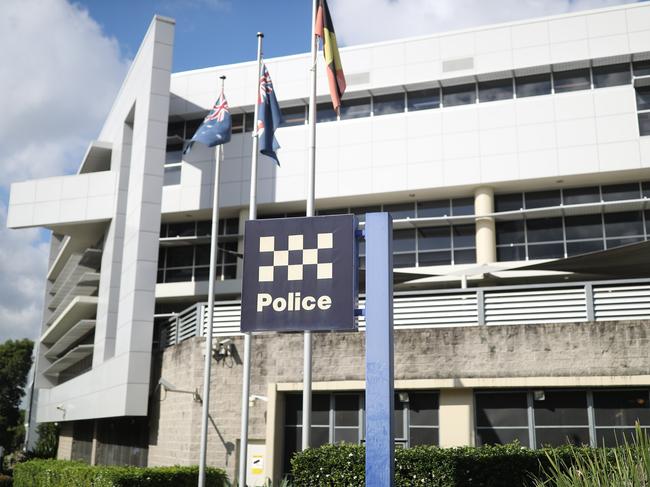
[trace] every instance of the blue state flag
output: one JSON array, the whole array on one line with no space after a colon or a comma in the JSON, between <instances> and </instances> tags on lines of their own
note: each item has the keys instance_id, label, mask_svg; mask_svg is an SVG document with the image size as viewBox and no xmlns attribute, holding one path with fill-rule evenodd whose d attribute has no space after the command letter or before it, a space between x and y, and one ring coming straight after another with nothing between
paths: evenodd
<instances>
[{"instance_id":1,"label":"blue state flag","mask_svg":"<svg viewBox=\"0 0 650 487\"><path fill-rule=\"evenodd\" d=\"M187 145L183 152L185 154L189 153L194 143L198 141L209 147L212 147L229 142L231 137L232 122L227 101L222 90L222 92L212 108Z\"/></svg>"},{"instance_id":2,"label":"blue state flag","mask_svg":"<svg viewBox=\"0 0 650 487\"><path fill-rule=\"evenodd\" d=\"M261 153L274 159L279 166L279 161L277 157L276 150L280 147L274 135L275 131L282 123L283 119L270 76L265 64L263 64L260 75L258 102L258 109L257 132L259 139L259 149Z\"/></svg>"}]
</instances>

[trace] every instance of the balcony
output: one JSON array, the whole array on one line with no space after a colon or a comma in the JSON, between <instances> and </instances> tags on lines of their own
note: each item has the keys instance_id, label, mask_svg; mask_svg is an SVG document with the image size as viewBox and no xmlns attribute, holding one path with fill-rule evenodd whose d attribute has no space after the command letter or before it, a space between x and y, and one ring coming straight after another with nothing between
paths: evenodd
<instances>
[{"instance_id":1,"label":"balcony","mask_svg":"<svg viewBox=\"0 0 650 487\"><path fill-rule=\"evenodd\" d=\"M629 279L625 280L593 281L570 283L489 287L464 289L399 292L394 293L394 329L417 329L443 327L509 325L650 319L650 279ZM160 343L162 347L170 346L195 336L204 336L208 310L207 302L200 302L170 318L161 330ZM213 337L240 335L240 301L234 300L215 303ZM359 317L359 330L365 330L365 318ZM360 301L360 307L364 308L364 297Z\"/></svg>"}]
</instances>

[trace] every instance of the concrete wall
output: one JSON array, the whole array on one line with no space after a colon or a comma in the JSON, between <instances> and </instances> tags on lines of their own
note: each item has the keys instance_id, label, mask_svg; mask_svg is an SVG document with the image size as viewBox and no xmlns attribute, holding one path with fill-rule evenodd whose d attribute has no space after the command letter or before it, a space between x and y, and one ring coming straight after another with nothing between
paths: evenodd
<instances>
[{"instance_id":1,"label":"concrete wall","mask_svg":"<svg viewBox=\"0 0 650 487\"><path fill-rule=\"evenodd\" d=\"M650 357L647 353L650 321L446 328L422 330L401 330L395 332L395 376L398 388L444 389L440 399L441 444L445 446L471 444L473 436L473 388L493 386L504 387L582 385L603 385L603 375L613 379L607 384L616 384L617 377L626 376L619 385L648 381ZM163 392L158 388L150 404L150 425L149 465L194 464L198 461L201 404L185 393ZM236 356L213 365L210 410L213 422L209 430L208 461L210 465L225 467L232 479L236 468L240 421L242 367ZM252 353L251 393L271 397L268 390L299 390L302 379L302 334L268 334L253 336ZM364 389L364 333L316 333L313 339L313 372L314 390ZM160 375L180 389L193 391L201 388L203 367L203 341L195 338L164 350L154 363L156 383ZM282 445L270 437L275 432L281 436L281 423L267 429L267 414L281 418L275 409L283 407L279 398L277 403L255 402L250 411L249 438L267 440L267 469L272 462L273 450L268 443L275 443L276 456L280 455ZM243 350L243 337L232 337L236 350Z\"/></svg>"}]
</instances>

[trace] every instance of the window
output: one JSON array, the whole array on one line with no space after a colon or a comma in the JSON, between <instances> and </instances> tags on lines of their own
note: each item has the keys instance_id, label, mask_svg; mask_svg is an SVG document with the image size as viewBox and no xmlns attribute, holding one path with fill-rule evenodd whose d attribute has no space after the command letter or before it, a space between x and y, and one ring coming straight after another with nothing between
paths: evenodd
<instances>
[{"instance_id":1,"label":"window","mask_svg":"<svg viewBox=\"0 0 650 487\"><path fill-rule=\"evenodd\" d=\"M479 87L479 102L487 102L508 99L513 99L513 83L511 78L507 79L503 79L490 81L479 82L478 89Z\"/></svg>"},{"instance_id":2,"label":"window","mask_svg":"<svg viewBox=\"0 0 650 487\"><path fill-rule=\"evenodd\" d=\"M650 403L647 390L631 391L632 390L620 391L593 391L593 398L596 438L596 445L601 446L613 447L624 443L626 435L628 442L633 433L636 420L642 425L647 425L650 421Z\"/></svg>"},{"instance_id":3,"label":"window","mask_svg":"<svg viewBox=\"0 0 650 487\"><path fill-rule=\"evenodd\" d=\"M244 114L242 113L234 113L231 115L232 129L232 134L243 133L244 129Z\"/></svg>"},{"instance_id":4,"label":"window","mask_svg":"<svg viewBox=\"0 0 650 487\"><path fill-rule=\"evenodd\" d=\"M524 207L523 202L523 193L514 193L516 194L495 195L495 212L516 211L521 209Z\"/></svg>"},{"instance_id":5,"label":"window","mask_svg":"<svg viewBox=\"0 0 650 487\"><path fill-rule=\"evenodd\" d=\"M400 113L404 112L405 104L405 97L404 93L399 93L395 94L392 94L376 96L373 97L373 115L376 116L395 113Z\"/></svg>"},{"instance_id":6,"label":"window","mask_svg":"<svg viewBox=\"0 0 650 487\"><path fill-rule=\"evenodd\" d=\"M588 68L579 69L566 71L561 71L553 73L554 88L556 93L568 92L572 91L590 89L591 85L590 75L590 71Z\"/></svg>"},{"instance_id":7,"label":"window","mask_svg":"<svg viewBox=\"0 0 650 487\"><path fill-rule=\"evenodd\" d=\"M642 215L640 211L629 211L631 212L607 213L604 215L605 233L607 238L620 237L643 236L643 230Z\"/></svg>"},{"instance_id":8,"label":"window","mask_svg":"<svg viewBox=\"0 0 650 487\"><path fill-rule=\"evenodd\" d=\"M548 191L525 192L525 207L528 209L548 207L559 206L561 198L560 197L560 190L552 190Z\"/></svg>"},{"instance_id":9,"label":"window","mask_svg":"<svg viewBox=\"0 0 650 487\"><path fill-rule=\"evenodd\" d=\"M650 135L650 112L646 112L644 113L639 113L638 116L639 130L641 136Z\"/></svg>"},{"instance_id":10,"label":"window","mask_svg":"<svg viewBox=\"0 0 650 487\"><path fill-rule=\"evenodd\" d=\"M307 118L307 113L306 106L302 105L297 107L289 107L281 109L283 117L283 122L282 127L301 125L305 125Z\"/></svg>"},{"instance_id":11,"label":"window","mask_svg":"<svg viewBox=\"0 0 650 487\"><path fill-rule=\"evenodd\" d=\"M245 113L244 116L244 131L247 132L251 132L253 131L254 119L254 113Z\"/></svg>"},{"instance_id":12,"label":"window","mask_svg":"<svg viewBox=\"0 0 650 487\"><path fill-rule=\"evenodd\" d=\"M476 84L467 84L465 85L443 87L442 91L443 95L443 106L448 107L476 103Z\"/></svg>"},{"instance_id":13,"label":"window","mask_svg":"<svg viewBox=\"0 0 650 487\"><path fill-rule=\"evenodd\" d=\"M181 183L181 164L176 164L172 165L165 165L164 169L163 186L177 185Z\"/></svg>"},{"instance_id":14,"label":"window","mask_svg":"<svg viewBox=\"0 0 650 487\"><path fill-rule=\"evenodd\" d=\"M407 92L407 103L408 111L414 111L439 108L440 104L440 90L435 88Z\"/></svg>"},{"instance_id":15,"label":"window","mask_svg":"<svg viewBox=\"0 0 650 487\"><path fill-rule=\"evenodd\" d=\"M447 216L451 214L450 207L450 200L446 199L446 200L429 201L419 202L417 204L417 214L418 218L427 218Z\"/></svg>"},{"instance_id":16,"label":"window","mask_svg":"<svg viewBox=\"0 0 650 487\"><path fill-rule=\"evenodd\" d=\"M603 236L603 229L601 213L588 215L570 216L565 217L565 228L567 241L568 240L597 239L602 240Z\"/></svg>"},{"instance_id":17,"label":"window","mask_svg":"<svg viewBox=\"0 0 650 487\"><path fill-rule=\"evenodd\" d=\"M648 86L640 86L636 87L636 95L637 109L640 111L646 110L650 110L650 85Z\"/></svg>"},{"instance_id":18,"label":"window","mask_svg":"<svg viewBox=\"0 0 650 487\"><path fill-rule=\"evenodd\" d=\"M360 445L365 439L364 423L365 408L363 392L338 392L336 393L313 393L312 398L312 446L319 446L323 444L344 442ZM438 416L439 402L438 393L431 391L396 392L394 402L394 430L396 446L408 447L419 445L438 445L439 420ZM283 467L285 473L289 472L291 454L300 450L302 430L302 396L298 394L287 394L285 398Z\"/></svg>"},{"instance_id":19,"label":"window","mask_svg":"<svg viewBox=\"0 0 650 487\"><path fill-rule=\"evenodd\" d=\"M172 137L177 136L175 137L185 138L184 133L185 121L178 121L176 122L169 122L167 132L167 137Z\"/></svg>"},{"instance_id":20,"label":"window","mask_svg":"<svg viewBox=\"0 0 650 487\"><path fill-rule=\"evenodd\" d=\"M451 249L451 234L448 226L443 227L433 227L419 228L417 229L418 239L418 247L419 251L423 251L445 249Z\"/></svg>"},{"instance_id":21,"label":"window","mask_svg":"<svg viewBox=\"0 0 650 487\"><path fill-rule=\"evenodd\" d=\"M363 98L348 100L343 100L341 103L340 114L341 120L360 118L370 116L371 108L371 102L369 97L367 98Z\"/></svg>"},{"instance_id":22,"label":"window","mask_svg":"<svg viewBox=\"0 0 650 487\"><path fill-rule=\"evenodd\" d=\"M641 60L639 61L635 61L632 63L634 76L646 76L650 75L650 60Z\"/></svg>"},{"instance_id":23,"label":"window","mask_svg":"<svg viewBox=\"0 0 650 487\"><path fill-rule=\"evenodd\" d=\"M640 198L640 189L638 183L631 183L629 184L621 184L602 186L602 196L604 201L630 200Z\"/></svg>"},{"instance_id":24,"label":"window","mask_svg":"<svg viewBox=\"0 0 650 487\"><path fill-rule=\"evenodd\" d=\"M463 198L453 199L451 203L453 216L474 215L474 198L469 197L467 198Z\"/></svg>"},{"instance_id":25,"label":"window","mask_svg":"<svg viewBox=\"0 0 650 487\"><path fill-rule=\"evenodd\" d=\"M377 212L381 211L381 206L377 205L378 206L367 206L351 208L349 212L356 215L360 222L365 222L365 213ZM343 212L346 213L348 212Z\"/></svg>"},{"instance_id":26,"label":"window","mask_svg":"<svg viewBox=\"0 0 650 487\"><path fill-rule=\"evenodd\" d=\"M623 63L621 64L593 67L592 70L594 87L597 88L629 84L631 81L630 63Z\"/></svg>"},{"instance_id":27,"label":"window","mask_svg":"<svg viewBox=\"0 0 650 487\"><path fill-rule=\"evenodd\" d=\"M551 77L550 73L541 74L518 77L515 78L516 90L516 94L517 98L545 95L551 94Z\"/></svg>"},{"instance_id":28,"label":"window","mask_svg":"<svg viewBox=\"0 0 650 487\"><path fill-rule=\"evenodd\" d=\"M477 442L478 446L489 444L504 444L518 440L521 444L526 446L530 444L528 426L528 405L526 392L508 392L490 393L476 392L475 397L476 406Z\"/></svg>"},{"instance_id":29,"label":"window","mask_svg":"<svg viewBox=\"0 0 650 487\"><path fill-rule=\"evenodd\" d=\"M416 267L416 261L415 255L416 247L416 239L415 230L408 229L406 230L393 230L393 264L395 268L406 267Z\"/></svg>"},{"instance_id":30,"label":"window","mask_svg":"<svg viewBox=\"0 0 650 487\"><path fill-rule=\"evenodd\" d=\"M392 219L396 220L398 219L415 218L415 208L414 204L410 203L402 204L383 205L383 211L390 213Z\"/></svg>"},{"instance_id":31,"label":"window","mask_svg":"<svg viewBox=\"0 0 650 487\"><path fill-rule=\"evenodd\" d=\"M194 135L199 127L203 122L203 118L198 119L190 120L186 122L185 134L185 139L191 139Z\"/></svg>"},{"instance_id":32,"label":"window","mask_svg":"<svg viewBox=\"0 0 650 487\"><path fill-rule=\"evenodd\" d=\"M322 103L317 105L317 123L324 122L334 121L337 119L337 115L333 108L332 104L330 102Z\"/></svg>"},{"instance_id":33,"label":"window","mask_svg":"<svg viewBox=\"0 0 650 487\"><path fill-rule=\"evenodd\" d=\"M477 438L480 445L506 443L518 439L522 445L537 448L544 446L559 446L567 444L614 447L623 443L625 437L630 440L636 421L646 427L650 421L650 404L648 390L582 390L544 389L546 390L475 392L477 427Z\"/></svg>"},{"instance_id":34,"label":"window","mask_svg":"<svg viewBox=\"0 0 650 487\"><path fill-rule=\"evenodd\" d=\"M589 187L565 189L562 190L563 194L563 203L566 205L570 205L600 202L600 189L597 187Z\"/></svg>"},{"instance_id":35,"label":"window","mask_svg":"<svg viewBox=\"0 0 650 487\"><path fill-rule=\"evenodd\" d=\"M560 216L555 218L543 218L526 220L526 224L528 248L528 259L541 259L560 258L564 257L564 251L562 221Z\"/></svg>"},{"instance_id":36,"label":"window","mask_svg":"<svg viewBox=\"0 0 650 487\"><path fill-rule=\"evenodd\" d=\"M585 391L567 391L554 390L550 391L543 391L533 394L534 404L533 402L536 446L538 448L548 445L552 446L570 443L576 445L590 445L590 440L588 415L587 406L587 396Z\"/></svg>"},{"instance_id":37,"label":"window","mask_svg":"<svg viewBox=\"0 0 650 487\"><path fill-rule=\"evenodd\" d=\"M524 220L515 220L513 221L502 221L496 222L496 240L497 246L506 245L523 244L525 240Z\"/></svg>"}]
</instances>

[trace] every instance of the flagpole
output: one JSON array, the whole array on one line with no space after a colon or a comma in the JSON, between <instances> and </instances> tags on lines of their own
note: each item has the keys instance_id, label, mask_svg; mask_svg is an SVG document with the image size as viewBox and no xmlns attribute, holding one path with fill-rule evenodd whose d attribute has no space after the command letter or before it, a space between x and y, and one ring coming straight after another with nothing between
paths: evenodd
<instances>
[{"instance_id":1,"label":"flagpole","mask_svg":"<svg viewBox=\"0 0 650 487\"><path fill-rule=\"evenodd\" d=\"M313 0L312 17L311 52L311 71L310 76L311 90L309 104L309 153L308 178L308 189L306 203L306 217L315 216L315 170L316 148L316 109L317 67L317 43L315 22L317 10L317 0ZM312 338L311 331L305 331L303 341L303 390L302 413L303 420L302 431L302 450L310 447L311 430L312 376Z\"/></svg>"},{"instance_id":2,"label":"flagpole","mask_svg":"<svg viewBox=\"0 0 650 487\"><path fill-rule=\"evenodd\" d=\"M239 465L238 482L241 487L246 487L247 467L247 457L249 410L250 382L251 352L251 333L244 333L244 347L242 400ZM262 61L262 42L264 35L262 32L257 32L258 43L257 52L257 70L256 93L253 125L253 133L251 165L250 194L249 205L249 220L255 220L257 212L256 207L257 163L258 162L259 134L257 124L259 109L259 103L260 77Z\"/></svg>"},{"instance_id":3,"label":"flagpole","mask_svg":"<svg viewBox=\"0 0 650 487\"><path fill-rule=\"evenodd\" d=\"M218 225L219 221L218 200L219 177L222 152L222 144L216 145L215 156L214 179L210 252L209 289L208 294L208 313L205 334L205 358L202 403L202 417L200 451L198 487L204 487L206 483L206 466L210 387L212 351L212 344L214 309L214 288L216 277L216 266L218 247ZM223 93L226 76L221 75L221 93Z\"/></svg>"}]
</instances>

